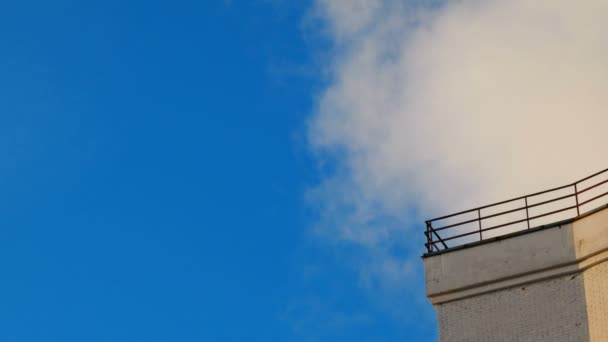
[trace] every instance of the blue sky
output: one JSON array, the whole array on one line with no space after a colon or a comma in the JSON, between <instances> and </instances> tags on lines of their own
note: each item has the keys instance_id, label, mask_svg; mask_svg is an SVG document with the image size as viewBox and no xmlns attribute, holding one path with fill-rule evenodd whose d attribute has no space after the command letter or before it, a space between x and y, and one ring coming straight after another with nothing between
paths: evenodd
<instances>
[{"instance_id":1,"label":"blue sky","mask_svg":"<svg viewBox=\"0 0 608 342\"><path fill-rule=\"evenodd\" d=\"M347 257L338 256L331 245L314 237L315 211L305 199L307 191L319 182L319 168L306 143L306 127L324 80L321 64L325 42L306 22L311 6L310 2L264 1L31 1L5 2L0 5L0 38L3 43L0 58L0 154L3 166L0 170L1 207L0 230L0 341L433 341L436 337L434 315L419 286L414 295L389 297L362 284ZM413 282L421 283L419 262Z\"/></svg>"}]
</instances>

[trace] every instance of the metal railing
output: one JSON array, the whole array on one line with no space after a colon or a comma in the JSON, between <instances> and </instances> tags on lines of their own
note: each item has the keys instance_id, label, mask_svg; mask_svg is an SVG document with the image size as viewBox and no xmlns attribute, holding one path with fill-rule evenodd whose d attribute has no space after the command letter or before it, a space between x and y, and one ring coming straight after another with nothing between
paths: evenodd
<instances>
[{"instance_id":1,"label":"metal railing","mask_svg":"<svg viewBox=\"0 0 608 342\"><path fill-rule=\"evenodd\" d=\"M571 184L460 212L426 221L426 242L427 254L433 253L505 235L513 232L536 228L563 220L575 218L608 203L608 168Z\"/></svg>"}]
</instances>

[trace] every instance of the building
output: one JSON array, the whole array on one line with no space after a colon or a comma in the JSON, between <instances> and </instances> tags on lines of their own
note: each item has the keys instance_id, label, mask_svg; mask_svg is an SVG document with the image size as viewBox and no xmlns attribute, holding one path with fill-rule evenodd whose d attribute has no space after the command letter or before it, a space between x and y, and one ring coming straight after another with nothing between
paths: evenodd
<instances>
[{"instance_id":1,"label":"building","mask_svg":"<svg viewBox=\"0 0 608 342\"><path fill-rule=\"evenodd\" d=\"M608 341L608 169L570 185L427 221L427 252L423 257L425 267L427 296L437 311L441 342L472 341L553 341Z\"/></svg>"}]
</instances>

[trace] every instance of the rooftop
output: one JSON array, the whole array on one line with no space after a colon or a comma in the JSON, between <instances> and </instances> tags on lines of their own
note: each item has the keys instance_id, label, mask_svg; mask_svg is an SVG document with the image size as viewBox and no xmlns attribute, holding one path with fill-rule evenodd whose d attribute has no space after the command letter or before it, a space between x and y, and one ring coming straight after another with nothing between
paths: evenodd
<instances>
[{"instance_id":1,"label":"rooftop","mask_svg":"<svg viewBox=\"0 0 608 342\"><path fill-rule=\"evenodd\" d=\"M570 184L547 190L452 214L426 221L426 241L425 246L427 250L424 257L440 254L459 249L466 248L493 241L552 227L584 217L600 209L608 207L608 169L599 172Z\"/></svg>"}]
</instances>

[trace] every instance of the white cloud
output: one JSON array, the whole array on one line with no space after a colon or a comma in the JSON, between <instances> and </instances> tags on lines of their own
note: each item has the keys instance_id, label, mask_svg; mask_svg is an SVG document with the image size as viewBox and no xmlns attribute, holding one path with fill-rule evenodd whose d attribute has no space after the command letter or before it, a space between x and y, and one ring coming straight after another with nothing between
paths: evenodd
<instances>
[{"instance_id":1,"label":"white cloud","mask_svg":"<svg viewBox=\"0 0 608 342\"><path fill-rule=\"evenodd\" d=\"M406 224L412 208L418 208L425 217L467 208L567 183L608 166L605 154L608 119L608 2L601 0L576 2L561 0L460 0L424 8L389 0L317 0L318 11L330 28L327 33L336 46L330 85L322 93L309 131L312 148L323 158L330 157L338 167L311 194L312 201L318 204L320 216L319 231L337 241L347 242L361 247L375 257L398 260L389 250L397 245L412 250L414 244L396 242L408 235L417 245L423 238L421 225ZM409 267L391 267L385 279L401 279L394 270L408 272Z\"/></svg>"}]
</instances>

